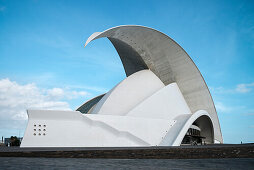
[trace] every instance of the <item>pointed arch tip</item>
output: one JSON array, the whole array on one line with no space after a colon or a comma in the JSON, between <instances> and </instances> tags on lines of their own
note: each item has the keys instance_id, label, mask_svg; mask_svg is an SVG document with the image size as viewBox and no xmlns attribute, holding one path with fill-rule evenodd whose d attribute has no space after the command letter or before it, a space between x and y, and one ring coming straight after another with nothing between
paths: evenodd
<instances>
[{"instance_id":1,"label":"pointed arch tip","mask_svg":"<svg viewBox=\"0 0 254 170\"><path fill-rule=\"evenodd\" d=\"M85 47L86 47L88 43L89 43L95 39L97 39L97 37L103 32L95 32L89 37L88 38L84 46Z\"/></svg>"},{"instance_id":2,"label":"pointed arch tip","mask_svg":"<svg viewBox=\"0 0 254 170\"><path fill-rule=\"evenodd\" d=\"M99 38L104 37L104 36L100 36L101 34L105 33L110 30L117 29L115 28L128 27L134 27L147 28L152 30L157 31L163 34L165 34L153 28L145 26L139 25L120 25L118 26L112 27L103 31L104 32L95 32L89 37L88 38L84 46L85 47L92 41ZM106 37L107 37L109 36L105 36Z\"/></svg>"}]
</instances>

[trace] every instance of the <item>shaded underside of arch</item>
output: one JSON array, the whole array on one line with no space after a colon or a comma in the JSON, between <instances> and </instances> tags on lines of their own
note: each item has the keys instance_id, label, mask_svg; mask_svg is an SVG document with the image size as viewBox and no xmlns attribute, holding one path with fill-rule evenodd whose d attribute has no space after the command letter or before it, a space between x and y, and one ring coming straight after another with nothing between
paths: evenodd
<instances>
[{"instance_id":1,"label":"shaded underside of arch","mask_svg":"<svg viewBox=\"0 0 254 170\"><path fill-rule=\"evenodd\" d=\"M151 28L140 26L119 26L107 30L103 32L97 32L91 35L87 40L86 45L91 41L99 38L106 37L111 41L118 53L121 59L127 76L144 69L149 69L157 75L165 85L175 82L177 83L188 105L193 113L199 110L205 110L209 113L214 125L214 138L222 143L222 136L216 110L208 88L200 72L192 60L184 50L184 49L168 36L158 31Z\"/></svg>"},{"instance_id":2,"label":"shaded underside of arch","mask_svg":"<svg viewBox=\"0 0 254 170\"><path fill-rule=\"evenodd\" d=\"M97 96L88 101L83 104L78 108L77 107L76 111L79 111L84 114L90 113L89 112L101 99L105 94L103 94L98 96Z\"/></svg>"}]
</instances>

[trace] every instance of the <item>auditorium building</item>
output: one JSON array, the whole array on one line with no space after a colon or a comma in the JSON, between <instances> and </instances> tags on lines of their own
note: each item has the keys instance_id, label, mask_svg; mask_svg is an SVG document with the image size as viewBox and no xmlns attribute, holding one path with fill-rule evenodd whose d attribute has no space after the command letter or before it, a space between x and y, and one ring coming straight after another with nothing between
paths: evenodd
<instances>
[{"instance_id":1,"label":"auditorium building","mask_svg":"<svg viewBox=\"0 0 254 170\"><path fill-rule=\"evenodd\" d=\"M189 145L223 143L221 130L215 106L208 88L200 72L195 64L185 50L172 39L166 35L154 29L142 26L128 25L111 28L103 32L96 32L89 37L85 45L94 40L105 37L109 39L118 53L125 70L126 78L120 82L108 92L93 98L83 104L75 111L45 110L28 110L28 124L20 147L136 147Z\"/></svg>"}]
</instances>

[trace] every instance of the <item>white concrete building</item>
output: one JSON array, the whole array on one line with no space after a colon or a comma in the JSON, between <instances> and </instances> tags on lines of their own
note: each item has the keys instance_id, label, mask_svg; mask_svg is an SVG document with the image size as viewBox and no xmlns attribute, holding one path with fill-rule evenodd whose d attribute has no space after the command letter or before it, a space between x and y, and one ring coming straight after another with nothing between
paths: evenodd
<instances>
[{"instance_id":1,"label":"white concrete building","mask_svg":"<svg viewBox=\"0 0 254 170\"><path fill-rule=\"evenodd\" d=\"M205 82L201 74L196 66L188 55L176 42L166 35L156 30L141 26L119 26L107 30L103 32L97 32L91 35L87 40L86 45L91 41L99 38L106 37L110 40L116 49L122 61L127 77L108 92L92 99L83 104L75 111L65 111L31 110L27 111L29 119L21 147L111 147L166 146L178 146L182 144L213 143L222 143L223 141L219 122L212 98Z\"/></svg>"}]
</instances>

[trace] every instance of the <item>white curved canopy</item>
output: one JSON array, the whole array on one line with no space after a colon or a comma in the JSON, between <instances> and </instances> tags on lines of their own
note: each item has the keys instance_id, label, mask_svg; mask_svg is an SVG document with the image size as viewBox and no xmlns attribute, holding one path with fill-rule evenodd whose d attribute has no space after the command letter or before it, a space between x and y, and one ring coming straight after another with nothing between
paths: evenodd
<instances>
[{"instance_id":1,"label":"white curved canopy","mask_svg":"<svg viewBox=\"0 0 254 170\"><path fill-rule=\"evenodd\" d=\"M89 42L99 38L106 37L112 42L120 57L124 67L127 76L144 69L149 69L155 73L165 85L176 82L180 89L192 113L194 113L200 110L205 110L209 113L214 125L214 138L222 143L222 136L216 110L208 88L200 72L192 60L182 47L169 37L166 35L158 31L151 28L140 26L119 26L117 27L111 28L103 32L96 32L89 37L85 45L86 46Z\"/></svg>"},{"instance_id":2,"label":"white curved canopy","mask_svg":"<svg viewBox=\"0 0 254 170\"><path fill-rule=\"evenodd\" d=\"M132 109L141 102L150 96L157 91L164 87L164 85L161 81L154 73L149 70L143 70L133 74L125 79L117 85L104 96L102 98L95 106L92 110L90 114L100 114L121 115L125 115Z\"/></svg>"}]
</instances>

